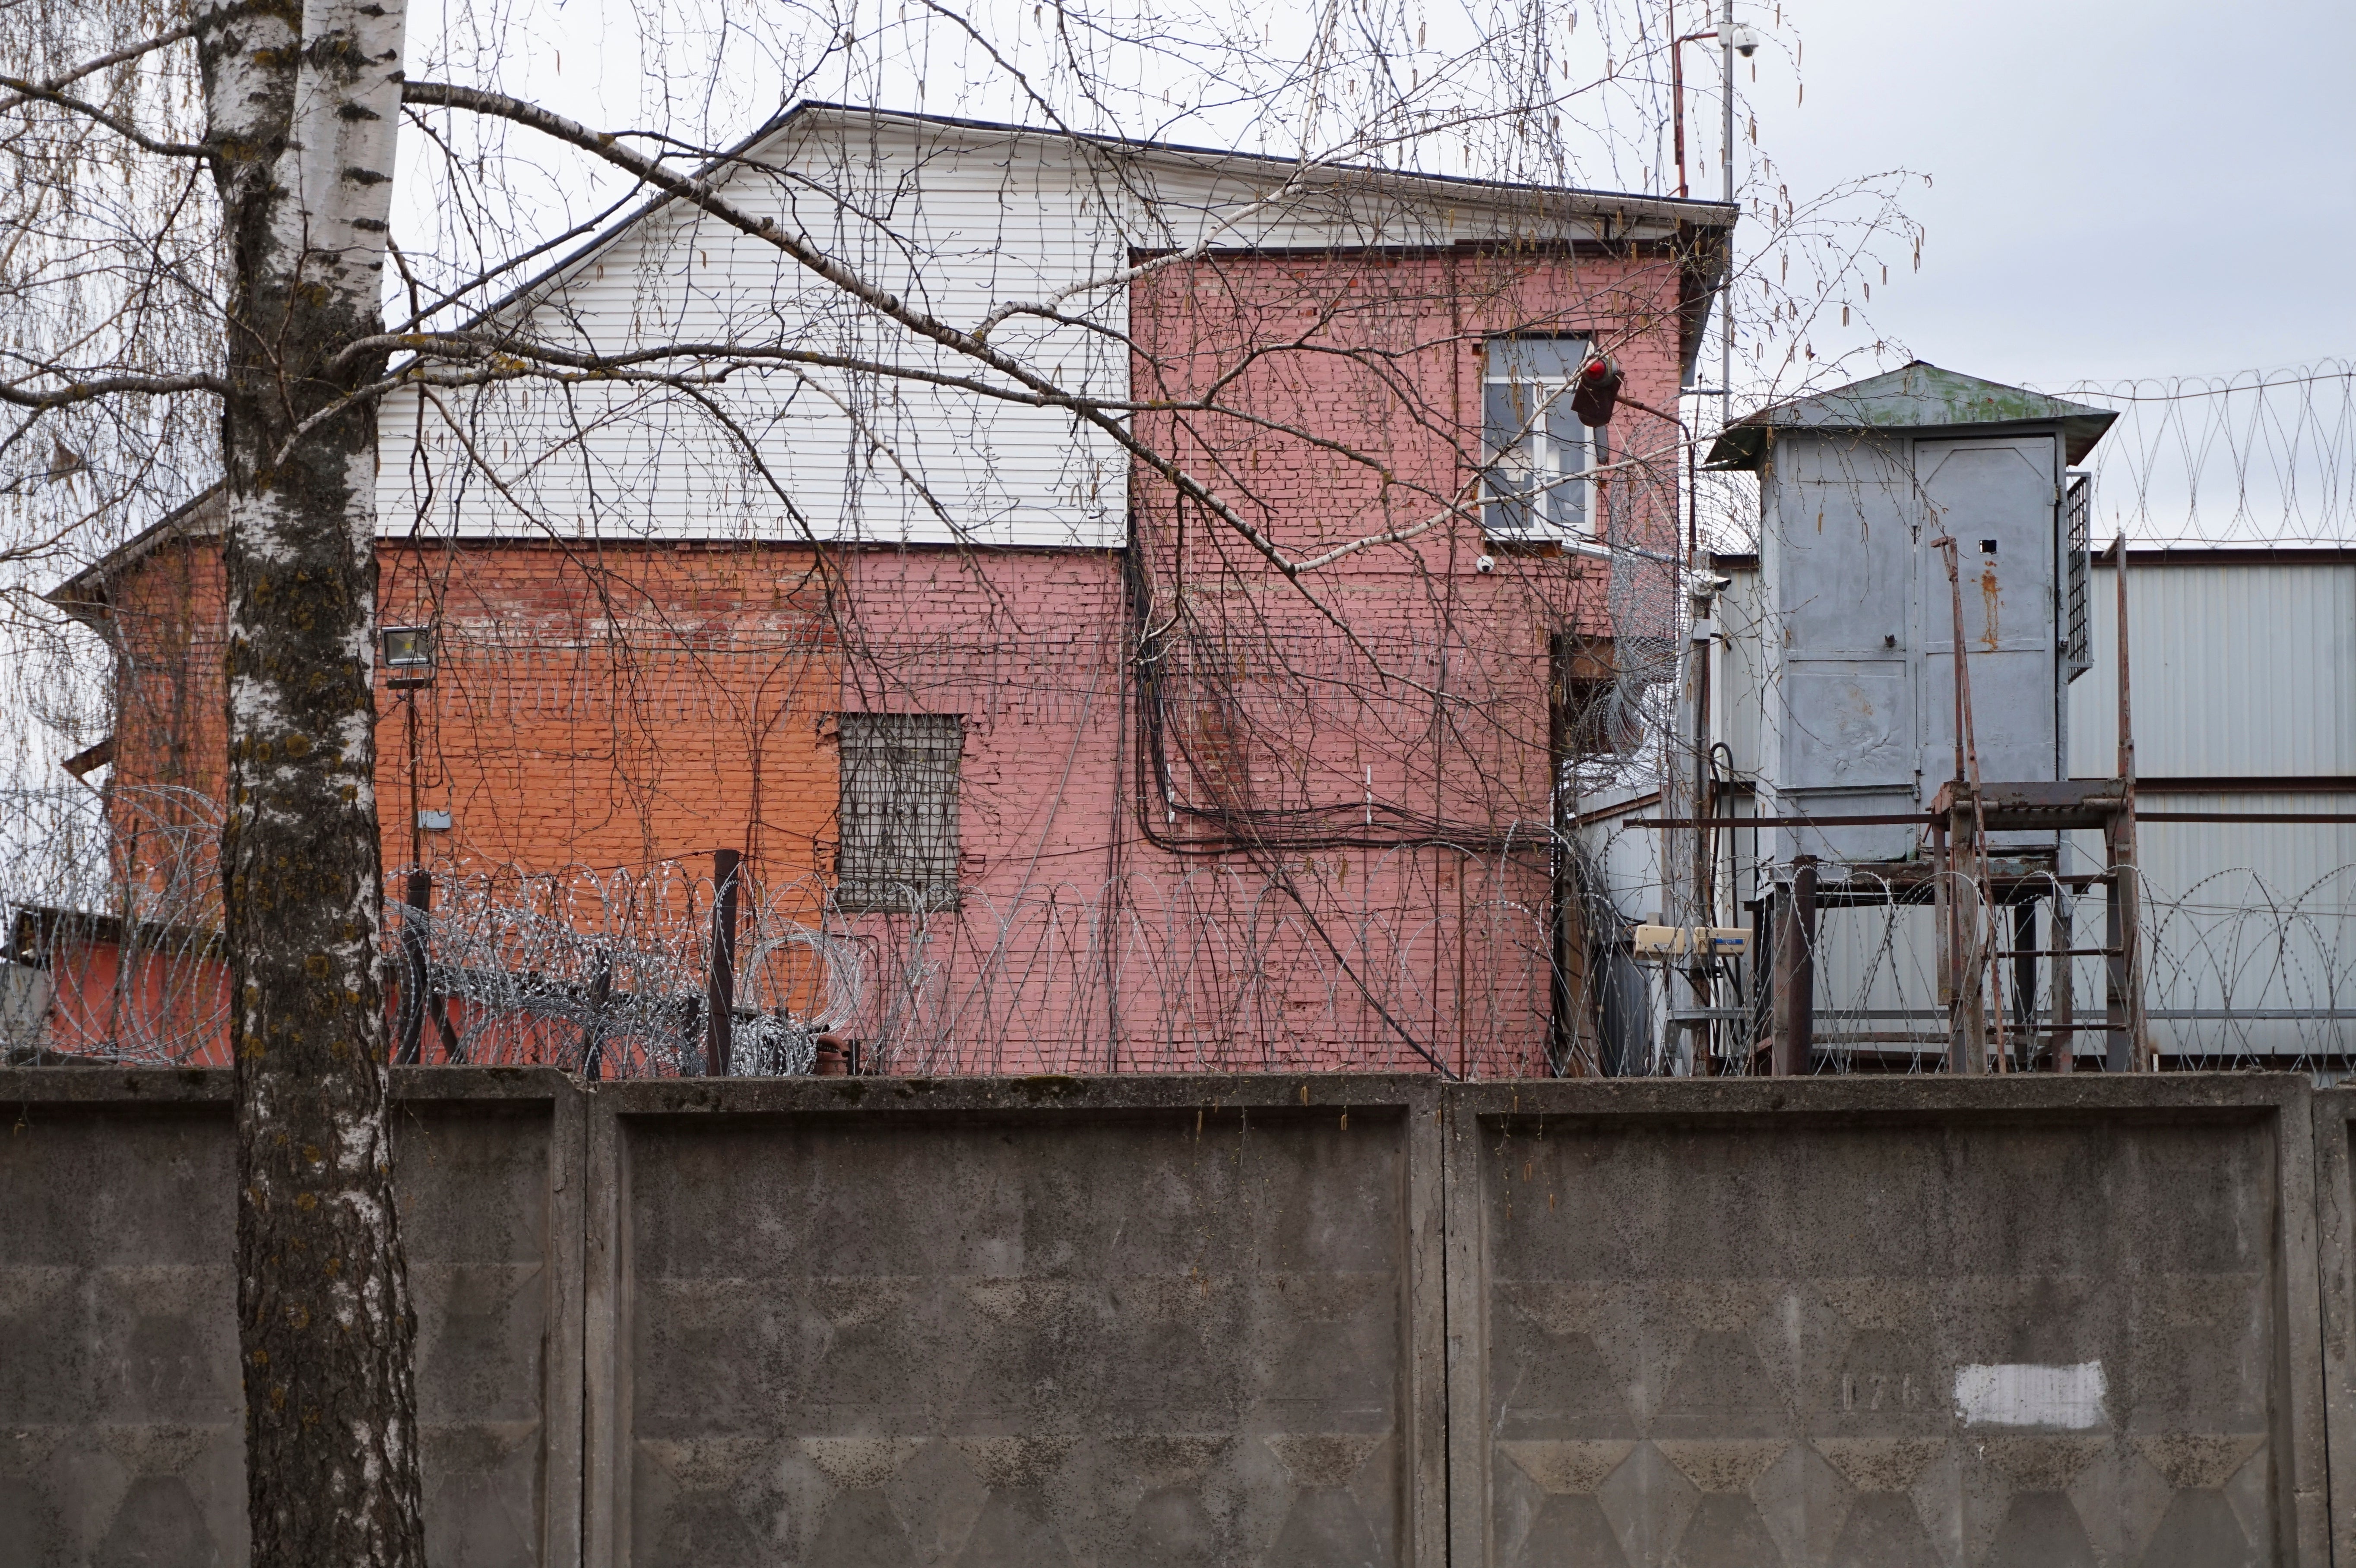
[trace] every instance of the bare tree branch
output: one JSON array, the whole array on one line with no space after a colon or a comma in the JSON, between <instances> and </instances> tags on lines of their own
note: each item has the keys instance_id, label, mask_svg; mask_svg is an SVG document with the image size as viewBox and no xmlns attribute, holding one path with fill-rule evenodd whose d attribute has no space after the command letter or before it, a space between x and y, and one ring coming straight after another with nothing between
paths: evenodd
<instances>
[{"instance_id":1,"label":"bare tree branch","mask_svg":"<svg viewBox=\"0 0 2356 1568\"><path fill-rule=\"evenodd\" d=\"M25 381L0 383L0 402L35 410L58 409L126 394L162 396L199 390L221 397L228 394L227 383L220 377L204 372L166 376L114 375L72 383L50 392L25 391Z\"/></svg>"},{"instance_id":2,"label":"bare tree branch","mask_svg":"<svg viewBox=\"0 0 2356 1568\"><path fill-rule=\"evenodd\" d=\"M90 61L61 76L53 78L37 91L41 94L55 93L74 82L97 72L140 58L155 50L193 38L197 30L194 24L186 24L157 36L117 49ZM34 100L33 95L20 94L0 101L0 112L6 112Z\"/></svg>"},{"instance_id":3,"label":"bare tree branch","mask_svg":"<svg viewBox=\"0 0 2356 1568\"><path fill-rule=\"evenodd\" d=\"M83 100L48 87L8 76L0 76L0 88L16 95L9 108L34 101L46 102L82 115L145 150L157 155L207 160L214 156L211 150L200 144L164 141L150 137L125 120Z\"/></svg>"}]
</instances>

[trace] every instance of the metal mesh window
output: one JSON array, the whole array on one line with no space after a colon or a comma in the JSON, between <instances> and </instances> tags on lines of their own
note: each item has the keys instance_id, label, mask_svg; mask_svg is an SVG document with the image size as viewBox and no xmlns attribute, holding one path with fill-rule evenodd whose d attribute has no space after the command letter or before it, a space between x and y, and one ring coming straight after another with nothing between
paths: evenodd
<instances>
[{"instance_id":1,"label":"metal mesh window","mask_svg":"<svg viewBox=\"0 0 2356 1568\"><path fill-rule=\"evenodd\" d=\"M874 912L914 912L952 908L958 901L958 791L963 721L956 715L845 713L840 716L841 778L837 902L844 909Z\"/></svg>"},{"instance_id":2,"label":"metal mesh window","mask_svg":"<svg viewBox=\"0 0 2356 1568\"><path fill-rule=\"evenodd\" d=\"M2068 679L2073 681L2092 667L2089 619L2092 475L2081 472L2070 474L2066 497L2068 545L2065 618Z\"/></svg>"},{"instance_id":3,"label":"metal mesh window","mask_svg":"<svg viewBox=\"0 0 2356 1568\"><path fill-rule=\"evenodd\" d=\"M1495 338L1487 343L1483 379L1484 534L1498 539L1558 539L1591 538L1588 497L1592 435L1569 407L1573 380L1590 350L1586 338Z\"/></svg>"}]
</instances>

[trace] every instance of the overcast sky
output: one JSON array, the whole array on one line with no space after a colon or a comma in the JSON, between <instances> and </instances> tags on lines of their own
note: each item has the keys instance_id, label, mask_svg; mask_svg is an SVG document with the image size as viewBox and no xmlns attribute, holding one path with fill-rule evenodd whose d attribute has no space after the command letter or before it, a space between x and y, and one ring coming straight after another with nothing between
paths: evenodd
<instances>
[{"instance_id":1,"label":"overcast sky","mask_svg":"<svg viewBox=\"0 0 2356 1568\"><path fill-rule=\"evenodd\" d=\"M2224 373L2356 355L2350 261L2356 249L2356 4L2349 0L2127 4L2123 0L1784 0L1804 44L1804 104L1795 104L1788 65L1760 52L1760 140L1785 166L1794 193L1880 166L1903 165L1933 176L1905 204L1930 230L1922 272L1876 293L1876 324L1924 358L2001 380L2057 386L2078 380ZM1739 0L1737 16L1771 23L1774 6Z\"/></svg>"}]
</instances>

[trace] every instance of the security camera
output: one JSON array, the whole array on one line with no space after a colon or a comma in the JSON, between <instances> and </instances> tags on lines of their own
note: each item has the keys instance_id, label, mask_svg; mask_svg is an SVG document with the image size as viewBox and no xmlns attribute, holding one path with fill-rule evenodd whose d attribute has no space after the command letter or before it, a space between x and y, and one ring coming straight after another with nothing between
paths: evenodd
<instances>
[{"instance_id":1,"label":"security camera","mask_svg":"<svg viewBox=\"0 0 2356 1568\"><path fill-rule=\"evenodd\" d=\"M1729 24L1724 30L1726 41L1734 51L1746 59L1752 57L1762 44L1761 34L1749 24Z\"/></svg>"},{"instance_id":2,"label":"security camera","mask_svg":"<svg viewBox=\"0 0 2356 1568\"><path fill-rule=\"evenodd\" d=\"M1475 571L1482 574L1488 574L1494 571L1496 564L1494 558L1485 553L1479 556L1474 562Z\"/></svg>"}]
</instances>

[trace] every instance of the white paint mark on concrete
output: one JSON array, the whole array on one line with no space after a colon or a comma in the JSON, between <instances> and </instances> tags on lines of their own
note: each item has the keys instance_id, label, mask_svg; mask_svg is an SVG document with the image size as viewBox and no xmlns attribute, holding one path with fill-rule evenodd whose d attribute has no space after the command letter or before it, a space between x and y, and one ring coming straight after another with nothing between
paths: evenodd
<instances>
[{"instance_id":1,"label":"white paint mark on concrete","mask_svg":"<svg viewBox=\"0 0 2356 1568\"><path fill-rule=\"evenodd\" d=\"M1961 1366L1955 1375L1954 1399L1958 1419L1965 1424L2083 1430L2103 1426L2108 1422L2104 1403L2107 1382L2099 1360L2068 1365L2006 1364Z\"/></svg>"}]
</instances>

